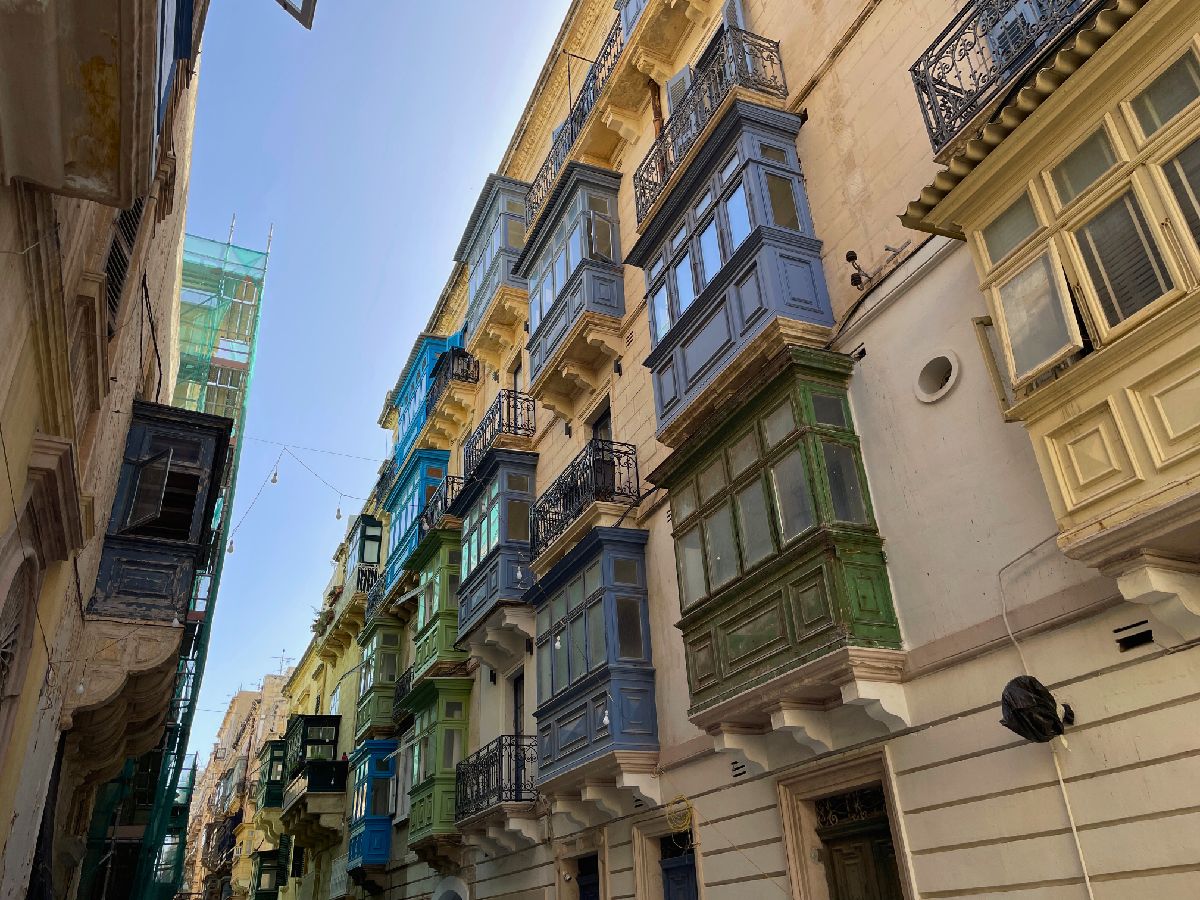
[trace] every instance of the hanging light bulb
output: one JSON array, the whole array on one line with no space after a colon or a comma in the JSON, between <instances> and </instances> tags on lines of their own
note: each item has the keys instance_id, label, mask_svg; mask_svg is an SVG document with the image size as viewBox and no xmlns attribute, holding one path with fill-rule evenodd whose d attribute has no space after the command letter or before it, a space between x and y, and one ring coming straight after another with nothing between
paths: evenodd
<instances>
[{"instance_id":1,"label":"hanging light bulb","mask_svg":"<svg viewBox=\"0 0 1200 900\"><path fill-rule=\"evenodd\" d=\"M555 636L554 644L554 648L556 651L562 649L561 634Z\"/></svg>"},{"instance_id":2,"label":"hanging light bulb","mask_svg":"<svg viewBox=\"0 0 1200 900\"><path fill-rule=\"evenodd\" d=\"M228 542L227 549L228 554L234 554L234 542L231 536Z\"/></svg>"},{"instance_id":3,"label":"hanging light bulb","mask_svg":"<svg viewBox=\"0 0 1200 900\"><path fill-rule=\"evenodd\" d=\"M335 519L339 521L342 517L342 512L340 508L340 500L339 500L335 514Z\"/></svg>"},{"instance_id":4,"label":"hanging light bulb","mask_svg":"<svg viewBox=\"0 0 1200 900\"><path fill-rule=\"evenodd\" d=\"M610 724L609 710L605 708L602 719L602 724L607 728Z\"/></svg>"},{"instance_id":5,"label":"hanging light bulb","mask_svg":"<svg viewBox=\"0 0 1200 900\"><path fill-rule=\"evenodd\" d=\"M279 479L279 475L277 465L271 474L270 481L271 484L277 484Z\"/></svg>"}]
</instances>

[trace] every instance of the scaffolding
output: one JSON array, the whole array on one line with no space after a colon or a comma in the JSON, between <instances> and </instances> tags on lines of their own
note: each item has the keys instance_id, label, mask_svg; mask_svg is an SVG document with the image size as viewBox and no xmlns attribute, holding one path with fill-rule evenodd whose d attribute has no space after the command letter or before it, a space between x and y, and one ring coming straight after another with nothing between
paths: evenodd
<instances>
[{"instance_id":1,"label":"scaffolding","mask_svg":"<svg viewBox=\"0 0 1200 900\"><path fill-rule=\"evenodd\" d=\"M152 813L144 833L131 897L137 900L169 900L179 890L186 846L187 818L195 771L185 761L196 702L203 675L212 620L220 583L239 466L248 392L252 379L269 249L259 252L232 244L232 228L229 241L222 242L191 235L185 236L182 271L178 370L173 406L228 417L234 422L222 484L214 513L212 550L197 570L179 658L175 688L161 750L161 762Z\"/></svg>"}]
</instances>

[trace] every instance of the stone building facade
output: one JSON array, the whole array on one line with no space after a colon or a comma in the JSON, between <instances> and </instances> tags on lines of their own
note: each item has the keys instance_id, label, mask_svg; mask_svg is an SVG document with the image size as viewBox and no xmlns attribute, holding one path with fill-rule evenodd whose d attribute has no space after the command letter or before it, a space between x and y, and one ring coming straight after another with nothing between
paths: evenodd
<instances>
[{"instance_id":1,"label":"stone building facade","mask_svg":"<svg viewBox=\"0 0 1200 900\"><path fill-rule=\"evenodd\" d=\"M1198 571L1197 223L1195 142L1200 133L1200 10L1181 0L1088 0L791 2L752 0L573 1L505 154L468 218L449 279L380 416L396 445L338 557L343 578L288 689L297 744L280 803L294 853L278 897L681 899L762 895L839 900L852 897L1192 898L1200 873L1196 835ZM1022 732L1013 703L1041 701L1042 725Z\"/></svg>"}]
</instances>

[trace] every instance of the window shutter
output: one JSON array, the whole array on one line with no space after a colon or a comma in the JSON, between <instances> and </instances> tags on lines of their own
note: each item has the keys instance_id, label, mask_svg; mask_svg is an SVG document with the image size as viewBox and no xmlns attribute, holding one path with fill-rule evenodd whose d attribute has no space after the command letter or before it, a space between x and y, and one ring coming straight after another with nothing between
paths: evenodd
<instances>
[{"instance_id":1,"label":"window shutter","mask_svg":"<svg viewBox=\"0 0 1200 900\"><path fill-rule=\"evenodd\" d=\"M690 67L684 67L681 71L669 79L666 86L666 91L668 107L668 115L672 114L675 107L683 98L691 84L692 74Z\"/></svg>"}]
</instances>

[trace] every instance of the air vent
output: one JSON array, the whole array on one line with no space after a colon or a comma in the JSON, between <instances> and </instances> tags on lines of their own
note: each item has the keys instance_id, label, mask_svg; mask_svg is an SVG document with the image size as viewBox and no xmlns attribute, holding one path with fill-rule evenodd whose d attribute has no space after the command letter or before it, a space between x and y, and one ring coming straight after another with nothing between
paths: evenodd
<instances>
[{"instance_id":1,"label":"air vent","mask_svg":"<svg viewBox=\"0 0 1200 900\"><path fill-rule=\"evenodd\" d=\"M1152 630L1148 625L1148 620L1142 620L1113 630L1119 650L1122 653L1154 642Z\"/></svg>"},{"instance_id":2,"label":"air vent","mask_svg":"<svg viewBox=\"0 0 1200 900\"><path fill-rule=\"evenodd\" d=\"M739 759L735 759L730 762L731 768L731 774L733 779L739 779L743 777L747 774L747 770L746 763Z\"/></svg>"},{"instance_id":3,"label":"air vent","mask_svg":"<svg viewBox=\"0 0 1200 900\"><path fill-rule=\"evenodd\" d=\"M627 347L631 346L633 338L633 333L634 332L630 331L626 334L626 338L625 342Z\"/></svg>"},{"instance_id":4,"label":"air vent","mask_svg":"<svg viewBox=\"0 0 1200 900\"><path fill-rule=\"evenodd\" d=\"M636 810L644 808L644 803L643 799L639 796L635 795L633 802L633 808Z\"/></svg>"}]
</instances>

